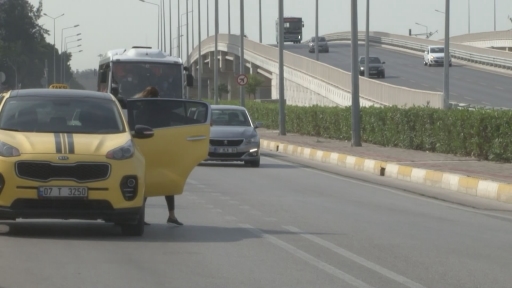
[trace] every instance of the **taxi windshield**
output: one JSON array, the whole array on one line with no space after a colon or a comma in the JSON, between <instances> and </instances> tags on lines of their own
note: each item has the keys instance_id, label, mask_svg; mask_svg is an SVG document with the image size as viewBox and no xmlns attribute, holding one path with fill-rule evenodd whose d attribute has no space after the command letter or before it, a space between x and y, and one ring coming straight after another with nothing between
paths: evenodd
<instances>
[{"instance_id":1,"label":"taxi windshield","mask_svg":"<svg viewBox=\"0 0 512 288\"><path fill-rule=\"evenodd\" d=\"M84 99L56 97L57 98L43 97L21 97L15 98L7 99L0 114L0 129L7 130L25 132L54 133L52 132L69 133L96 134L110 134L121 133L125 131L124 124L120 115L119 110L113 101L101 99Z\"/></svg>"},{"instance_id":2,"label":"taxi windshield","mask_svg":"<svg viewBox=\"0 0 512 288\"><path fill-rule=\"evenodd\" d=\"M133 62L115 62L113 65L112 85L119 88L119 96L127 99L132 98L145 89L150 86L154 86L158 89L160 98L182 98L184 84L182 74L182 66L178 64L147 63Z\"/></svg>"}]
</instances>

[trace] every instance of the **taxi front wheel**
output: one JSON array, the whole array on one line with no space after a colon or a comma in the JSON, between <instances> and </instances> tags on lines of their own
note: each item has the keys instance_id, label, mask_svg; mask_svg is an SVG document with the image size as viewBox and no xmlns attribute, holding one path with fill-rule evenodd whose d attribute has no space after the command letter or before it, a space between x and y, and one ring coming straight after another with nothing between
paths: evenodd
<instances>
[{"instance_id":1,"label":"taxi front wheel","mask_svg":"<svg viewBox=\"0 0 512 288\"><path fill-rule=\"evenodd\" d=\"M122 234L125 236L142 236L144 233L144 229L145 209L143 206L142 208L136 223L132 224L122 224L121 227Z\"/></svg>"}]
</instances>

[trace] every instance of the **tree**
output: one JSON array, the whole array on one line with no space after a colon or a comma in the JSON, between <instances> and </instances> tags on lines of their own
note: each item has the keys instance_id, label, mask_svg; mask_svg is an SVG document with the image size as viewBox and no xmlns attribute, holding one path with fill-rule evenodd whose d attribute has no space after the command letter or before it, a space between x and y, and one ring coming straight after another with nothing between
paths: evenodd
<instances>
[{"instance_id":1,"label":"tree","mask_svg":"<svg viewBox=\"0 0 512 288\"><path fill-rule=\"evenodd\" d=\"M253 95L253 99L255 99L255 95L258 89L264 82L265 81L258 76L259 75L253 74L249 74L248 77L248 81L245 87L246 94Z\"/></svg>"},{"instance_id":2,"label":"tree","mask_svg":"<svg viewBox=\"0 0 512 288\"><path fill-rule=\"evenodd\" d=\"M227 85L223 83L219 83L218 88L218 97L220 101L222 99L222 94L229 94L230 92L230 91ZM212 89L212 95L214 95L214 89Z\"/></svg>"}]
</instances>

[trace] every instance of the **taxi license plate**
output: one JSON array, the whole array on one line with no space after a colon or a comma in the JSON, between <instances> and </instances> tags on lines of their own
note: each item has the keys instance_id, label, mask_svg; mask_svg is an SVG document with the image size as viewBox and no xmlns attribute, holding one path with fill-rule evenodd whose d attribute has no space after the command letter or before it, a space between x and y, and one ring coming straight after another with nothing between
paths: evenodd
<instances>
[{"instance_id":1,"label":"taxi license plate","mask_svg":"<svg viewBox=\"0 0 512 288\"><path fill-rule=\"evenodd\" d=\"M214 152L221 153L235 153L237 152L237 148L214 148Z\"/></svg>"},{"instance_id":2,"label":"taxi license plate","mask_svg":"<svg viewBox=\"0 0 512 288\"><path fill-rule=\"evenodd\" d=\"M88 187L52 187L46 186L44 187L38 187L38 197L41 198L78 198L82 199L88 197Z\"/></svg>"}]
</instances>

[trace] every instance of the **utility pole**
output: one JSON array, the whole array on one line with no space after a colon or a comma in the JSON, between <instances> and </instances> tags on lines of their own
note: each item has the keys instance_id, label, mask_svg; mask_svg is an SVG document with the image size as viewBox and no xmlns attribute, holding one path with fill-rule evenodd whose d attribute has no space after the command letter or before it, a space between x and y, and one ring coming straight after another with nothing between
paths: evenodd
<instances>
[{"instance_id":1,"label":"utility pole","mask_svg":"<svg viewBox=\"0 0 512 288\"><path fill-rule=\"evenodd\" d=\"M165 0L163 0L161 1L162 7L161 11L162 15L162 26L163 34L163 48L164 52L167 52L166 39L166 30L165 13Z\"/></svg>"},{"instance_id":2,"label":"utility pole","mask_svg":"<svg viewBox=\"0 0 512 288\"><path fill-rule=\"evenodd\" d=\"M189 5L188 7L189 0L185 0L186 2L186 27L187 31L186 36L186 42L187 40L186 47L187 67L190 68L189 45L189 32L190 28L189 23ZM189 88L187 85L186 90L186 99L189 99Z\"/></svg>"},{"instance_id":3,"label":"utility pole","mask_svg":"<svg viewBox=\"0 0 512 288\"><path fill-rule=\"evenodd\" d=\"M245 32L244 21L244 0L240 0L240 74L245 74L245 70L244 47L244 42L245 38L244 36ZM239 86L240 92L240 106L245 107L245 90L244 86Z\"/></svg>"},{"instance_id":4,"label":"utility pole","mask_svg":"<svg viewBox=\"0 0 512 288\"><path fill-rule=\"evenodd\" d=\"M178 57L182 60L181 42L181 33L182 35L181 23L180 4L181 0L178 0L178 7L177 11L178 11L177 15L178 19L178 43L177 47L178 51Z\"/></svg>"},{"instance_id":5,"label":"utility pole","mask_svg":"<svg viewBox=\"0 0 512 288\"><path fill-rule=\"evenodd\" d=\"M172 0L169 0L169 29L170 51L170 55L173 56L173 47L172 29L172 5L171 7Z\"/></svg>"},{"instance_id":6,"label":"utility pole","mask_svg":"<svg viewBox=\"0 0 512 288\"><path fill-rule=\"evenodd\" d=\"M444 49L444 90L443 94L444 98L443 109L449 109L449 75L450 53L449 49L450 47L449 43L450 33L450 0L445 0L445 26Z\"/></svg>"},{"instance_id":7,"label":"utility pole","mask_svg":"<svg viewBox=\"0 0 512 288\"><path fill-rule=\"evenodd\" d=\"M230 6L231 8L230 1L231 0L228 0L228 35L232 34L231 33L231 14L230 10L231 12Z\"/></svg>"},{"instance_id":8,"label":"utility pole","mask_svg":"<svg viewBox=\"0 0 512 288\"><path fill-rule=\"evenodd\" d=\"M279 13L279 29L278 27L279 35L279 44L278 42L279 50L279 71L278 73L279 79L279 135L286 136L286 122L285 108L284 85L284 28L284 7L283 0L279 0L279 9L278 7Z\"/></svg>"},{"instance_id":9,"label":"utility pole","mask_svg":"<svg viewBox=\"0 0 512 288\"><path fill-rule=\"evenodd\" d=\"M359 91L358 47L358 37L357 0L351 0L351 36L352 70L352 92L351 118L352 130L352 147L361 147L360 114Z\"/></svg>"},{"instance_id":10,"label":"utility pole","mask_svg":"<svg viewBox=\"0 0 512 288\"><path fill-rule=\"evenodd\" d=\"M207 37L211 36L210 35L209 30L209 23L210 25L209 16L209 0L207 0L207 10L206 8L207 12Z\"/></svg>"}]
</instances>

